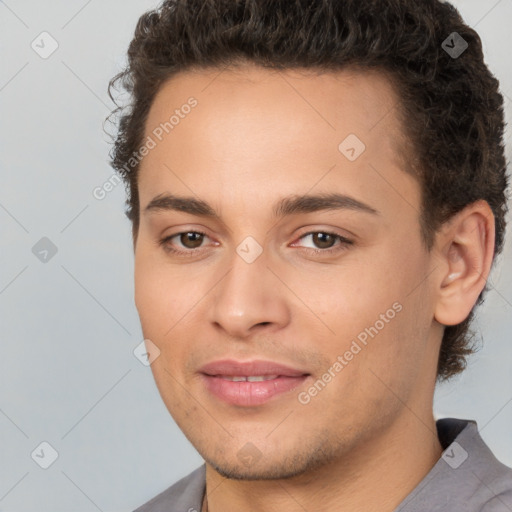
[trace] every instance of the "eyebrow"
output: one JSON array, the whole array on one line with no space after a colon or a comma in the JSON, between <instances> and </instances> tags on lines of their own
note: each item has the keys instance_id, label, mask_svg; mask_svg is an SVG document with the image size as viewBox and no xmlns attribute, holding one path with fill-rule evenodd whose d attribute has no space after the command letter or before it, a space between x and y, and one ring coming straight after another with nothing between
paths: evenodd
<instances>
[{"instance_id":1,"label":"eyebrow","mask_svg":"<svg viewBox=\"0 0 512 512\"><path fill-rule=\"evenodd\" d=\"M337 193L323 193L312 195L293 195L280 199L274 206L272 211L274 218L279 218L296 214L304 214L327 210L354 210L375 215L380 215L380 212L372 207L356 199L346 195ZM192 197L178 196L168 193L164 193L153 198L144 209L144 213L148 213L154 211L177 211L203 217L215 219L219 219L219 216L211 205L203 200Z\"/></svg>"}]
</instances>

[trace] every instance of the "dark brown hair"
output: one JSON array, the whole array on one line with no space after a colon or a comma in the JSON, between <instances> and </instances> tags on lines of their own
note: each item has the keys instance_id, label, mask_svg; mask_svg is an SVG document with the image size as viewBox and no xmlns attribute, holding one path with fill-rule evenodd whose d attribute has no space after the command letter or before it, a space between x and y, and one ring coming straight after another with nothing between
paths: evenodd
<instances>
[{"instance_id":1,"label":"dark brown hair","mask_svg":"<svg viewBox=\"0 0 512 512\"><path fill-rule=\"evenodd\" d=\"M301 68L328 72L350 67L379 70L389 76L401 99L398 109L407 142L407 171L415 175L422 187L422 209L420 217L423 239L428 250L432 248L435 233L444 222L468 205L480 199L486 200L494 213L496 231L495 256L502 250L505 227L507 177L503 141L504 124L503 103L498 82L484 63L481 40L476 32L465 24L457 10L450 3L433 0L167 0L140 17L128 50L128 66L110 81L108 91L113 102L111 91L119 81L130 97L130 104L116 108L109 116L120 115L114 146L110 154L111 164L124 180L127 189L126 214L132 223L134 244L139 226L139 202L137 185L138 165L133 159L143 142L145 122L152 102L163 83L179 72L192 68L225 67L247 62L274 69ZM437 370L438 380L444 380L462 371L466 365L466 356L474 352L473 335L468 329L474 313L474 307L467 319L458 325L445 327ZM467 47L459 56L449 51L454 48L461 49L467 42ZM486 287L478 298L476 306L483 301Z\"/></svg>"}]
</instances>

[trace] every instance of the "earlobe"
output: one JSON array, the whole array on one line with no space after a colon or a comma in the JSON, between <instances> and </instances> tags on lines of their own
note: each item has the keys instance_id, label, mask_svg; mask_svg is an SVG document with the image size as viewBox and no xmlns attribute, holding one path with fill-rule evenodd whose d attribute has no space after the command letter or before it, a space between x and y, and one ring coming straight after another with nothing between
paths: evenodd
<instances>
[{"instance_id":1,"label":"earlobe","mask_svg":"<svg viewBox=\"0 0 512 512\"><path fill-rule=\"evenodd\" d=\"M441 258L438 275L437 298L434 314L435 320L444 325L456 325L465 320L471 311L484 287L491 268L494 252L494 244L495 230L494 217L488 203L484 201L479 201L467 207L452 218L440 233L437 242L444 250L437 251Z\"/></svg>"}]
</instances>

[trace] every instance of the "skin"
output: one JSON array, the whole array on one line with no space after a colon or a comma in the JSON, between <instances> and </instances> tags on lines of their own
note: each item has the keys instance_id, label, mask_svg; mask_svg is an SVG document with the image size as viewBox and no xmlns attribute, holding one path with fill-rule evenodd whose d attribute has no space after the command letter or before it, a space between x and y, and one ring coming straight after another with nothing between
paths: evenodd
<instances>
[{"instance_id":1,"label":"skin","mask_svg":"<svg viewBox=\"0 0 512 512\"><path fill-rule=\"evenodd\" d=\"M420 187L415 178L405 172L400 150L403 132L394 108L399 100L388 80L378 73L346 70L334 73L276 72L249 65L236 69L205 69L180 73L164 84L153 102L145 127L147 137L192 95L199 104L142 159L139 176L140 226L135 241L135 300L144 336L157 346L161 353L151 366L161 397L180 428L206 461L208 511L250 511L357 510L391 512L415 488L442 455L432 410L438 356L444 325L456 325L468 315L485 283L493 257L494 221L489 205L481 200L462 211L438 231L433 249L428 253L419 232ZM255 407L239 407L222 402L206 390L198 370L204 363L227 358L243 361L266 358L312 374L302 386ZM346 194L374 208L378 214L349 209L315 211L274 219L272 205L285 196L323 192ZM397 303L402 308L307 405L298 400L350 347L353 340ZM143 211L153 198L164 192L206 200L219 215L219 220L170 210ZM367 148L353 163L337 149L340 143L353 132ZM208 234L194 242L176 235L167 245L194 255L187 257L168 252L157 242L170 235L200 230ZM235 250L250 235L263 250L259 257L249 264ZM238 455L249 441L255 454L251 463L244 463ZM353 242L342 245L340 239L305 234L332 232ZM314 254L313 249L341 248L338 252Z\"/></svg>"}]
</instances>

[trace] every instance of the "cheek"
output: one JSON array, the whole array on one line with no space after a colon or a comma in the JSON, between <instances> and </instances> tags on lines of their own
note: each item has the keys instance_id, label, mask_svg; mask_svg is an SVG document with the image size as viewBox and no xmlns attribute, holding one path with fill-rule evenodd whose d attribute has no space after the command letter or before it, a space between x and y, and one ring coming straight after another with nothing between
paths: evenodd
<instances>
[{"instance_id":1,"label":"cheek","mask_svg":"<svg viewBox=\"0 0 512 512\"><path fill-rule=\"evenodd\" d=\"M160 307L160 301L155 299L160 296L160 287L155 277L155 271L140 254L140 251L136 256L135 260L134 277L134 297L135 303L140 319L145 336L149 337L146 332L148 326L152 326L152 313L155 307Z\"/></svg>"},{"instance_id":2,"label":"cheek","mask_svg":"<svg viewBox=\"0 0 512 512\"><path fill-rule=\"evenodd\" d=\"M137 309L144 338L149 339L156 344L160 351L160 357L151 365L156 379L165 381L170 378L163 369L163 367L175 374L183 362L188 356L188 343L190 339L190 335L197 327L197 319L194 315L195 308L205 294L199 279L194 279L190 272L184 272L163 263L150 255L146 256L142 251L135 257L135 270L134 274L135 292L135 304Z\"/></svg>"},{"instance_id":3,"label":"cheek","mask_svg":"<svg viewBox=\"0 0 512 512\"><path fill-rule=\"evenodd\" d=\"M167 325L167 330L173 323L174 319L186 305L189 295L182 287L185 285L183 277L172 271L172 267L166 264L159 254L141 246L135 254L134 281L135 304L144 327L151 327L154 332L156 326Z\"/></svg>"},{"instance_id":4,"label":"cheek","mask_svg":"<svg viewBox=\"0 0 512 512\"><path fill-rule=\"evenodd\" d=\"M366 296L366 301L355 300L354 308L360 309L359 320L354 321L358 331L353 336L356 340L363 339L364 345L359 343L362 349L359 355L361 377L366 376L368 389L372 389L377 393L388 393L392 390L405 400L409 395L416 379L422 374L429 345L429 335L432 319L430 313L428 283L419 279L422 266L420 262L415 265L411 260L408 267L404 266L399 273L382 276L381 281L374 286L375 292Z\"/></svg>"},{"instance_id":5,"label":"cheek","mask_svg":"<svg viewBox=\"0 0 512 512\"><path fill-rule=\"evenodd\" d=\"M342 265L326 267L322 272L316 272L309 274L290 274L285 281L290 283L290 287L302 301L296 306L306 312L298 321L303 323L306 330L315 323L327 338L348 341L376 323L381 323L380 316L391 309L389 316L394 318L396 311L391 307L401 296L399 284L391 272L375 257L354 259Z\"/></svg>"},{"instance_id":6,"label":"cheek","mask_svg":"<svg viewBox=\"0 0 512 512\"><path fill-rule=\"evenodd\" d=\"M423 259L417 254L393 251L381 246L378 253L372 252L337 267L326 267L326 271L311 276L298 278L289 275L291 287L307 306L306 314L298 318L304 332L311 332L313 324L315 332L322 333L322 351L334 361L347 351L358 352L357 343L362 349L352 358L379 367L393 367L403 363L410 364L422 347L421 338L426 338L425 330L429 323L427 294L424 273L428 273ZM417 344L411 347L411 340L415 340ZM423 278L423 284L418 286Z\"/></svg>"},{"instance_id":7,"label":"cheek","mask_svg":"<svg viewBox=\"0 0 512 512\"><path fill-rule=\"evenodd\" d=\"M135 257L134 280L134 299L145 338L160 340L175 322L174 318L176 314L178 294L173 291L173 282L161 264L155 261L155 257L140 248L136 253Z\"/></svg>"}]
</instances>

